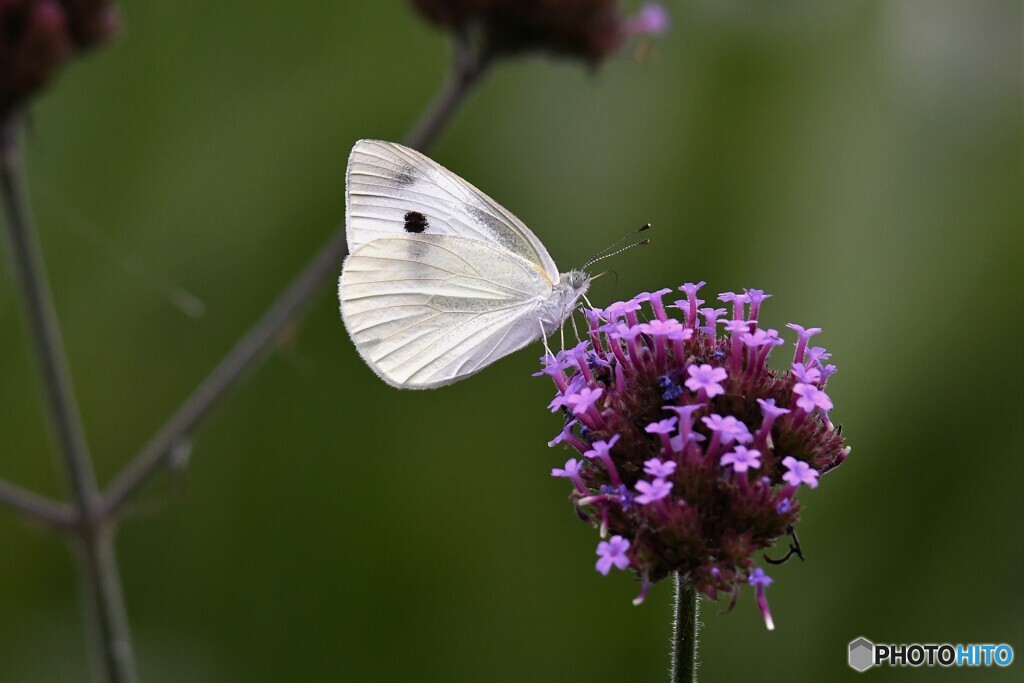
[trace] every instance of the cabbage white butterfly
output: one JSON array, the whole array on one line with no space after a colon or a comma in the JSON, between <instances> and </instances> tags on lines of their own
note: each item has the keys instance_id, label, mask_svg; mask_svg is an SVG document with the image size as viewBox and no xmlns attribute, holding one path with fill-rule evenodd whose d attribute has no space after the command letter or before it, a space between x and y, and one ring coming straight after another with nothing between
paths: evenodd
<instances>
[{"instance_id":1,"label":"cabbage white butterfly","mask_svg":"<svg viewBox=\"0 0 1024 683\"><path fill-rule=\"evenodd\" d=\"M351 150L346 177L346 234L349 251L339 281L339 301L344 324L360 355L382 380L397 388L426 389L454 383L561 327L590 285L590 275L577 269L560 274L543 244L520 220L472 185L416 151L395 143L360 139Z\"/></svg>"}]
</instances>

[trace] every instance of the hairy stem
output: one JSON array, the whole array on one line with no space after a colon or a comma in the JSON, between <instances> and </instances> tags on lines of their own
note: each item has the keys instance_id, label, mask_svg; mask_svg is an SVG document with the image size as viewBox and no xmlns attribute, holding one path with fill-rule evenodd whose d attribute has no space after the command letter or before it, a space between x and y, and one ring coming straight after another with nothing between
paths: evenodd
<instances>
[{"instance_id":1,"label":"hairy stem","mask_svg":"<svg viewBox=\"0 0 1024 683\"><path fill-rule=\"evenodd\" d=\"M115 516L131 496L167 461L174 449L195 427L226 393L263 354L282 330L310 301L326 283L335 280L348 250L343 228L335 232L267 311L249 330L171 417L104 490L105 515ZM465 41L459 40L450 76L438 95L404 140L406 145L424 151L431 145L487 71L488 60L481 49L469 47Z\"/></svg>"},{"instance_id":2,"label":"hairy stem","mask_svg":"<svg viewBox=\"0 0 1024 683\"><path fill-rule=\"evenodd\" d=\"M674 576L675 595L674 599L670 678L671 683L695 683L697 679L697 668L699 599L696 591L688 579L676 572Z\"/></svg>"},{"instance_id":3,"label":"hairy stem","mask_svg":"<svg viewBox=\"0 0 1024 683\"><path fill-rule=\"evenodd\" d=\"M113 683L131 682L136 678L127 618L113 550L112 530L103 523L103 508L73 389L54 305L36 233L33 227L24 192L24 175L19 152L20 118L11 116L0 124L0 193L4 207L14 270L21 289L45 399L74 501L75 526L82 550L82 565L88 593L87 606L90 628L97 651L96 664L104 679ZM14 489L5 487L9 497ZM22 496L22 504L30 500Z\"/></svg>"}]
</instances>

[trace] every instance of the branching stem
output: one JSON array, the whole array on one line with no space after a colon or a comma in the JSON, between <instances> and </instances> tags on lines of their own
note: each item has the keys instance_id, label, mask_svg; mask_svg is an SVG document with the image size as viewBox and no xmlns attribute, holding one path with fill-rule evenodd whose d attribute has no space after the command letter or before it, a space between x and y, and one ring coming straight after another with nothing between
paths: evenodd
<instances>
[{"instance_id":1,"label":"branching stem","mask_svg":"<svg viewBox=\"0 0 1024 683\"><path fill-rule=\"evenodd\" d=\"M98 487L72 385L50 287L26 199L20 152L21 117L11 116L0 122L0 200L3 204L15 273L20 285L45 399L72 494L73 505L58 502L0 479L0 502L29 518L44 523L48 528L68 532L78 555L87 602L89 635L96 652L97 679L112 683L134 683L136 671L128 621L114 548L117 522L129 498L170 459L180 443L259 359L283 330L328 282L334 280L348 249L343 229L337 229L286 289L176 411L101 493ZM425 152L486 74L490 62L481 43L474 45L464 38L458 39L451 73L438 95L408 135L404 143Z\"/></svg>"},{"instance_id":2,"label":"branching stem","mask_svg":"<svg viewBox=\"0 0 1024 683\"><path fill-rule=\"evenodd\" d=\"M131 495L145 483L166 461L177 444L185 438L226 393L262 355L283 329L310 301L321 289L324 284L335 280L348 249L343 229L338 229L255 325L241 338L224 358L104 491L105 515L116 516ZM464 39L457 42L450 75L437 97L428 108L406 138L405 144L422 151L430 147L440 132L452 119L459 107L480 82L490 61L479 48L470 47Z\"/></svg>"},{"instance_id":3,"label":"branching stem","mask_svg":"<svg viewBox=\"0 0 1024 683\"><path fill-rule=\"evenodd\" d=\"M94 663L102 679L111 683L132 683L136 678L129 626L113 546L114 529L104 519L103 508L74 393L54 305L37 237L28 208L24 187L24 173L20 156L20 118L14 115L0 125L0 187L15 274L20 286L44 395L73 498L73 524L87 596L87 609L95 651ZM3 501L49 522L67 522L65 511L52 502L5 483L0 490L5 492Z\"/></svg>"}]
</instances>

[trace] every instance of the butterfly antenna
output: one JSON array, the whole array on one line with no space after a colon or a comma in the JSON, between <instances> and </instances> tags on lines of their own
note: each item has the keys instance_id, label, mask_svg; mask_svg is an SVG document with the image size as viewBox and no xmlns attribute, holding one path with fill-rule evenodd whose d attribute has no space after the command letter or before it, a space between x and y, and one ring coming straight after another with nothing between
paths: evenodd
<instances>
[{"instance_id":1,"label":"butterfly antenna","mask_svg":"<svg viewBox=\"0 0 1024 683\"><path fill-rule=\"evenodd\" d=\"M580 269L584 269L595 262L602 259L616 254L625 249L631 248L640 244L647 243L647 239L619 250L612 253L609 253L624 241L633 236L649 229L652 227L649 222L634 230L624 235L607 247L601 250L585 263Z\"/></svg>"},{"instance_id":2,"label":"butterfly antenna","mask_svg":"<svg viewBox=\"0 0 1024 683\"><path fill-rule=\"evenodd\" d=\"M644 239L611 252L597 257L591 260L582 267L585 268L595 262L612 257L627 250L650 243L650 239Z\"/></svg>"}]
</instances>

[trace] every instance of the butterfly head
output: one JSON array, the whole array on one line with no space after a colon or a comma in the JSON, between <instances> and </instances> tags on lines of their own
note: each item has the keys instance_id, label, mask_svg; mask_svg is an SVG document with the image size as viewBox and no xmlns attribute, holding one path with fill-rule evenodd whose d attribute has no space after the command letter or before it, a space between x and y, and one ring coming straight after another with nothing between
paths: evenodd
<instances>
[{"instance_id":1,"label":"butterfly head","mask_svg":"<svg viewBox=\"0 0 1024 683\"><path fill-rule=\"evenodd\" d=\"M549 334L560 326L574 311L578 301L588 290L591 278L589 274L581 270L572 270L561 274L549 300L545 304L546 312L542 317L545 333Z\"/></svg>"},{"instance_id":2,"label":"butterfly head","mask_svg":"<svg viewBox=\"0 0 1024 683\"><path fill-rule=\"evenodd\" d=\"M567 272L560 274L559 282L559 286L575 293L575 298L583 294L588 290L591 280L591 276L583 270L571 270Z\"/></svg>"}]
</instances>

